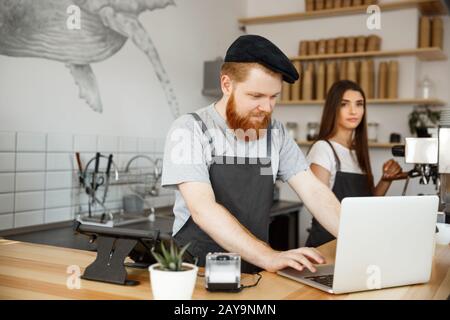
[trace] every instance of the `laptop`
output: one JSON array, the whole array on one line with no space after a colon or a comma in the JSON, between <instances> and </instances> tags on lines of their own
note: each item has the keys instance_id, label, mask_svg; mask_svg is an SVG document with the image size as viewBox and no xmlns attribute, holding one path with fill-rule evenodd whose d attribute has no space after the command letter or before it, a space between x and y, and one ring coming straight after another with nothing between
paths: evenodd
<instances>
[{"instance_id":1,"label":"laptop","mask_svg":"<svg viewBox=\"0 0 450 320\"><path fill-rule=\"evenodd\" d=\"M299 271L292 268L287 268L276 272L281 275L324 291L335 294L370 290L428 282L431 274L432 260L434 253L436 224L439 198L435 196L404 196L400 197L355 197L342 199L341 208L340 224L337 243L335 265L316 265L317 272L313 273L308 270Z\"/></svg>"}]
</instances>

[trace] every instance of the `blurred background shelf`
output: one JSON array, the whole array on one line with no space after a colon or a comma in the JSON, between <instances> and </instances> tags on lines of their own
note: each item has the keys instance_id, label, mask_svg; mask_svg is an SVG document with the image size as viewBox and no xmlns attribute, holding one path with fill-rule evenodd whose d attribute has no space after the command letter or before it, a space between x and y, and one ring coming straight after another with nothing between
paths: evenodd
<instances>
[{"instance_id":1,"label":"blurred background shelf","mask_svg":"<svg viewBox=\"0 0 450 320\"><path fill-rule=\"evenodd\" d=\"M369 147L372 148L383 148L387 149L391 148L396 145L401 145L401 143L394 143L384 142L386 143L378 142L369 142ZM298 145L302 147L311 146L314 142L315 141L299 140L297 141L296 141Z\"/></svg>"},{"instance_id":2,"label":"blurred background shelf","mask_svg":"<svg viewBox=\"0 0 450 320\"><path fill-rule=\"evenodd\" d=\"M415 56L419 59L423 61L438 61L447 60L448 58L441 48L437 47L431 47L429 48L420 48L399 50L383 51L370 51L364 52L342 53L328 54L308 55L291 57L290 60L295 61L323 60L328 59L335 59L358 58L367 58L388 57L411 56Z\"/></svg>"},{"instance_id":3,"label":"blurred background shelf","mask_svg":"<svg viewBox=\"0 0 450 320\"><path fill-rule=\"evenodd\" d=\"M446 104L444 101L437 99L416 99L368 99L367 102L368 105L372 104L373 105L400 105L409 106L413 105L430 106L443 106ZM290 101L280 101L277 103L278 105L293 106L309 106L314 105L323 106L325 101L323 100L294 100Z\"/></svg>"},{"instance_id":4,"label":"blurred background shelf","mask_svg":"<svg viewBox=\"0 0 450 320\"><path fill-rule=\"evenodd\" d=\"M367 10L367 5L360 5L362 6L342 7L344 8L327 9L315 11L301 12L286 14L272 15L255 17L251 17L238 19L239 24L242 26L257 24L263 24L311 19L338 16L342 16L356 14L366 14ZM382 11L386 11L413 8L417 8L425 15L438 15L447 14L448 10L443 0L406 0L404 1L399 1L388 3L383 3L377 4Z\"/></svg>"}]
</instances>

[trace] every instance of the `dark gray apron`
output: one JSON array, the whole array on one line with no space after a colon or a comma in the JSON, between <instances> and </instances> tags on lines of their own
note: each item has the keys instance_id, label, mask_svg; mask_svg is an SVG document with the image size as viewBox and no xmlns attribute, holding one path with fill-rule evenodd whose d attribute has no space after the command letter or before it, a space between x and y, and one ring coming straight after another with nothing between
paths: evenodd
<instances>
[{"instance_id":1,"label":"dark gray apron","mask_svg":"<svg viewBox=\"0 0 450 320\"><path fill-rule=\"evenodd\" d=\"M208 133L206 125L196 113L191 114L202 126L202 131L208 138L212 148L212 162L209 169L210 179L217 203L222 205L245 227L257 238L267 243L269 226L270 212L273 202L274 183L272 174L271 163L271 129L270 124L267 133L267 158L256 158L216 156L211 137ZM187 251L193 256L198 258L198 266L205 266L205 258L208 252L227 252L211 238L189 217L187 221L174 237L177 244L182 246L189 242L191 243ZM249 273L258 272L259 268L247 262L241 260L241 272ZM267 174L261 175L263 169Z\"/></svg>"},{"instance_id":2,"label":"dark gray apron","mask_svg":"<svg viewBox=\"0 0 450 320\"><path fill-rule=\"evenodd\" d=\"M341 201L346 197L358 197L371 196L373 195L368 185L367 176L366 174L353 173L340 171L341 165L339 158L332 144L328 140L324 140L331 146L336 162L336 172L335 181L332 190L339 201ZM313 217L310 232L305 245L308 247L317 247L327 242L334 240L336 238L331 234Z\"/></svg>"}]
</instances>

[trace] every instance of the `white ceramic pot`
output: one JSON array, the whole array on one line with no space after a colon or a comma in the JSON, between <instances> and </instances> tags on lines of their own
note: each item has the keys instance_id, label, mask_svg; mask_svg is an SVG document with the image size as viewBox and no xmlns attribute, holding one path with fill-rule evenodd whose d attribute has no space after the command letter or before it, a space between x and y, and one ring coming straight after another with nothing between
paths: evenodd
<instances>
[{"instance_id":1,"label":"white ceramic pot","mask_svg":"<svg viewBox=\"0 0 450 320\"><path fill-rule=\"evenodd\" d=\"M198 269L198 267L192 264L183 263L182 266L189 269L184 271L167 271L159 270L160 263L151 265L149 268L150 276L150 283L152 290L154 300L191 300L196 281Z\"/></svg>"}]
</instances>

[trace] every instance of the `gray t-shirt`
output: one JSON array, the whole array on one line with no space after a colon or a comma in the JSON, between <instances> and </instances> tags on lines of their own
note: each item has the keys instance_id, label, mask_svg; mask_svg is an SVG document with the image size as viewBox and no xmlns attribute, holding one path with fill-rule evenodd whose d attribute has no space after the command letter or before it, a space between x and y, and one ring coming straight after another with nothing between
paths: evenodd
<instances>
[{"instance_id":1,"label":"gray t-shirt","mask_svg":"<svg viewBox=\"0 0 450 320\"><path fill-rule=\"evenodd\" d=\"M209 168L212 160L211 153L217 156L238 157L243 157L255 159L267 157L267 134L258 140L246 142L237 138L228 127L224 118L218 113L213 104L206 107L196 111L207 127L209 135L203 133L201 125L192 115L186 114L175 120L170 129L166 139L163 164L162 179L162 186L174 190L175 194L173 236L177 233L189 218L190 213L177 185L184 182L201 182L210 183ZM309 166L300 148L288 134L283 124L272 118L271 143L271 156L272 172L262 172L262 174L272 174L274 180L279 179L285 182L299 172L307 170Z\"/></svg>"}]
</instances>

